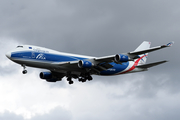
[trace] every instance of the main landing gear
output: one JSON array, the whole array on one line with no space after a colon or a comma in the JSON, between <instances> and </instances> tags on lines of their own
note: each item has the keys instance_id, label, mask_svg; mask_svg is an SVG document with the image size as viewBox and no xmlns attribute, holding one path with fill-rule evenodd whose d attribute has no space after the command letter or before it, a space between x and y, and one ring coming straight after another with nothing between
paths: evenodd
<instances>
[{"instance_id":1,"label":"main landing gear","mask_svg":"<svg viewBox=\"0 0 180 120\"><path fill-rule=\"evenodd\" d=\"M90 76L87 76L79 78L79 82L86 82L87 80L90 81L93 79L92 76L88 75Z\"/></svg>"},{"instance_id":2,"label":"main landing gear","mask_svg":"<svg viewBox=\"0 0 180 120\"><path fill-rule=\"evenodd\" d=\"M27 74L27 70L26 69L25 71L26 67L24 64L22 65L23 69L22 73L25 74Z\"/></svg>"},{"instance_id":3,"label":"main landing gear","mask_svg":"<svg viewBox=\"0 0 180 120\"><path fill-rule=\"evenodd\" d=\"M87 82L85 81L87 80L91 81L93 79L91 75L88 73L84 74L82 74L80 79L79 77L79 81L83 82Z\"/></svg>"},{"instance_id":4,"label":"main landing gear","mask_svg":"<svg viewBox=\"0 0 180 120\"><path fill-rule=\"evenodd\" d=\"M91 75L88 73L84 74L82 74L78 77L78 76L76 77L71 77L73 76L69 74L67 78L67 82L68 80L69 84L73 84L74 82L73 83L72 79L73 78L77 79L77 77L79 81L79 82L83 82L83 83L87 81L87 80L90 81L93 79Z\"/></svg>"},{"instance_id":5,"label":"main landing gear","mask_svg":"<svg viewBox=\"0 0 180 120\"><path fill-rule=\"evenodd\" d=\"M71 77L68 77L67 80L69 83L69 84L73 84L75 82L73 82Z\"/></svg>"}]
</instances>

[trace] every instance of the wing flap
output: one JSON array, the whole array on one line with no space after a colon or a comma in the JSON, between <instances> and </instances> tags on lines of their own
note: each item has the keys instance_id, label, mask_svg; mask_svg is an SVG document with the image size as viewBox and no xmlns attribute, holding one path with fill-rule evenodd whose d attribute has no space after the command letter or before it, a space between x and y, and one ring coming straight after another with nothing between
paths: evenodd
<instances>
[{"instance_id":1,"label":"wing flap","mask_svg":"<svg viewBox=\"0 0 180 120\"><path fill-rule=\"evenodd\" d=\"M114 66L108 63L102 63L104 64L100 64L95 67L101 70L106 70L113 67Z\"/></svg>"},{"instance_id":2,"label":"wing flap","mask_svg":"<svg viewBox=\"0 0 180 120\"><path fill-rule=\"evenodd\" d=\"M108 63L104 63L106 64L102 64L101 66L107 69L114 67L110 64Z\"/></svg>"},{"instance_id":3,"label":"wing flap","mask_svg":"<svg viewBox=\"0 0 180 120\"><path fill-rule=\"evenodd\" d=\"M135 66L138 68L148 68L156 66L162 64L166 62L169 62L167 61L159 61L161 62L156 62L148 64L141 65Z\"/></svg>"}]
</instances>

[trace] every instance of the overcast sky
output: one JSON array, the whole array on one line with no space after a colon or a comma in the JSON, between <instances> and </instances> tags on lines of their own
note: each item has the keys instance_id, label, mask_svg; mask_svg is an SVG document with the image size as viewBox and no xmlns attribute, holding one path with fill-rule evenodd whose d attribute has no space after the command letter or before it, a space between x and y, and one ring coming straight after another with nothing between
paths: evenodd
<instances>
[{"instance_id":1,"label":"overcast sky","mask_svg":"<svg viewBox=\"0 0 180 120\"><path fill-rule=\"evenodd\" d=\"M179 55L180 47L180 0L29 0L0 0L0 48L1 46L0 56L0 120L92 120L129 120L133 119L138 120L167 120L171 119L176 120L180 120L180 84L179 63L180 59ZM132 51L144 41L148 41L152 42L152 47L165 44L171 41L175 41L175 44L170 48L163 49L149 54L148 63L163 60L168 60L169 62L153 68L146 72L136 73L124 75L108 77L94 76L94 80L86 83L80 83L75 80L73 85L69 85L66 80L54 83L49 83L40 79L39 74L43 70L31 68L27 68L28 74L24 75L21 73L23 68L19 65L12 62L5 57L5 53L13 49L20 44L30 44L49 48L64 52L95 56L103 56Z\"/></svg>"}]
</instances>

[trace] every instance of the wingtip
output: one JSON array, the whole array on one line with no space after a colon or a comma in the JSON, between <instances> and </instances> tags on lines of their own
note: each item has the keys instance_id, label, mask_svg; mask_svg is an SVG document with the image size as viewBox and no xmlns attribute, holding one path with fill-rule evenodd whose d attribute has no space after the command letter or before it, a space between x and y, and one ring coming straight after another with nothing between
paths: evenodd
<instances>
[{"instance_id":1,"label":"wingtip","mask_svg":"<svg viewBox=\"0 0 180 120\"><path fill-rule=\"evenodd\" d=\"M169 47L173 45L174 43L174 41L171 42L166 45L169 46Z\"/></svg>"},{"instance_id":2,"label":"wingtip","mask_svg":"<svg viewBox=\"0 0 180 120\"><path fill-rule=\"evenodd\" d=\"M170 62L167 60L163 61L166 62Z\"/></svg>"}]
</instances>

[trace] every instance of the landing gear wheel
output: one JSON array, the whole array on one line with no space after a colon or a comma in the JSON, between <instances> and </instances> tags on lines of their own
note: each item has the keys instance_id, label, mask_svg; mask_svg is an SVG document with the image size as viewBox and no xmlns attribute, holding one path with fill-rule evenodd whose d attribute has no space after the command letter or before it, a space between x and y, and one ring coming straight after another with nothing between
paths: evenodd
<instances>
[{"instance_id":1,"label":"landing gear wheel","mask_svg":"<svg viewBox=\"0 0 180 120\"><path fill-rule=\"evenodd\" d=\"M79 82L82 82L83 79L81 78L79 78Z\"/></svg>"},{"instance_id":2,"label":"landing gear wheel","mask_svg":"<svg viewBox=\"0 0 180 120\"><path fill-rule=\"evenodd\" d=\"M23 70L22 73L25 74L27 73L27 70Z\"/></svg>"},{"instance_id":3,"label":"landing gear wheel","mask_svg":"<svg viewBox=\"0 0 180 120\"><path fill-rule=\"evenodd\" d=\"M68 80L69 84L73 84L75 82L72 81L72 77L67 77L67 82Z\"/></svg>"},{"instance_id":4,"label":"landing gear wheel","mask_svg":"<svg viewBox=\"0 0 180 120\"><path fill-rule=\"evenodd\" d=\"M82 77L83 78L79 78L79 82L86 82L87 79Z\"/></svg>"},{"instance_id":5,"label":"landing gear wheel","mask_svg":"<svg viewBox=\"0 0 180 120\"><path fill-rule=\"evenodd\" d=\"M86 81L85 77L83 80L82 78L82 82L86 82Z\"/></svg>"},{"instance_id":6,"label":"landing gear wheel","mask_svg":"<svg viewBox=\"0 0 180 120\"><path fill-rule=\"evenodd\" d=\"M24 69L26 69L26 67L23 63L21 66L22 66L24 70L21 72L24 74L28 73L26 72L28 71Z\"/></svg>"},{"instance_id":7,"label":"landing gear wheel","mask_svg":"<svg viewBox=\"0 0 180 120\"><path fill-rule=\"evenodd\" d=\"M73 81L69 81L69 84L73 84L74 82Z\"/></svg>"},{"instance_id":8,"label":"landing gear wheel","mask_svg":"<svg viewBox=\"0 0 180 120\"><path fill-rule=\"evenodd\" d=\"M73 78L69 77L68 76L67 81L73 81L71 79Z\"/></svg>"},{"instance_id":9,"label":"landing gear wheel","mask_svg":"<svg viewBox=\"0 0 180 120\"><path fill-rule=\"evenodd\" d=\"M92 76L88 76L88 78L86 78L90 81L93 80Z\"/></svg>"}]
</instances>

